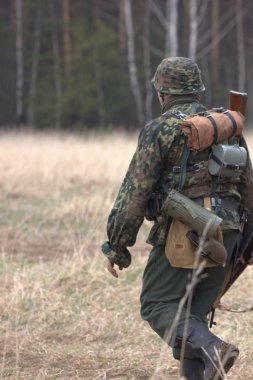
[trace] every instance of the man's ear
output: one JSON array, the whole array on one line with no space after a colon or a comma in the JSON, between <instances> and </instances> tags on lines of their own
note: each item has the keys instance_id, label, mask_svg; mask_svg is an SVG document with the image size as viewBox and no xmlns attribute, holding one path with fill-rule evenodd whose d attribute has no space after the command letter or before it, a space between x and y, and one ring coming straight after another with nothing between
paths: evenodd
<instances>
[{"instance_id":1,"label":"man's ear","mask_svg":"<svg viewBox=\"0 0 253 380\"><path fill-rule=\"evenodd\" d=\"M165 98L165 94L160 92L156 93L158 94L159 101L161 105L163 105Z\"/></svg>"}]
</instances>

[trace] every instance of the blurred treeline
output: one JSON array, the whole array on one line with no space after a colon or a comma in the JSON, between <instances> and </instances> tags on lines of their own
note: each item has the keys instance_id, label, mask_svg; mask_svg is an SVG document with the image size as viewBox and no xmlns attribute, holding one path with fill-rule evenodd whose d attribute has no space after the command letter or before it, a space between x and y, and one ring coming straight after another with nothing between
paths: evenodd
<instances>
[{"instance_id":1,"label":"blurred treeline","mask_svg":"<svg viewBox=\"0 0 253 380\"><path fill-rule=\"evenodd\" d=\"M228 91L232 89L248 92L250 103L253 96L253 48L253 0L7 0L0 0L0 37L1 43L0 70L0 125L27 125L39 128L106 128L121 127L130 128L139 127L146 121L161 112L150 81L158 63L166 56L188 56L196 60L201 68L207 90L203 96L207 106L228 105ZM249 121L253 116L253 109L247 108Z\"/></svg>"}]
</instances>

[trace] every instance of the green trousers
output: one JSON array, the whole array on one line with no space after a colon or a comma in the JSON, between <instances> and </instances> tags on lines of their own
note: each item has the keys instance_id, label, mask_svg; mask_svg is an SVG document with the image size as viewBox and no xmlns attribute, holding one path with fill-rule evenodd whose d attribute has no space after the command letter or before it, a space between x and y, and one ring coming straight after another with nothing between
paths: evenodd
<instances>
[{"instance_id":1,"label":"green trousers","mask_svg":"<svg viewBox=\"0 0 253 380\"><path fill-rule=\"evenodd\" d=\"M161 338L166 340L166 337L171 328L179 306L179 303L185 293L187 286L191 280L192 274L192 269L176 268L171 266L165 255L164 246L156 246L151 251L143 276L143 285L140 299L141 301L141 317L148 322L152 328ZM191 305L189 310L190 314L187 314L187 305L183 308L178 321L178 325L184 324L187 316L207 324L207 315L222 286L228 266L231 261L231 256L238 239L238 231L232 230L223 234L224 244L228 252L227 263L225 267L219 266L204 269L200 281L196 286L193 292ZM174 356L178 359L178 355L177 350L174 350Z\"/></svg>"}]
</instances>

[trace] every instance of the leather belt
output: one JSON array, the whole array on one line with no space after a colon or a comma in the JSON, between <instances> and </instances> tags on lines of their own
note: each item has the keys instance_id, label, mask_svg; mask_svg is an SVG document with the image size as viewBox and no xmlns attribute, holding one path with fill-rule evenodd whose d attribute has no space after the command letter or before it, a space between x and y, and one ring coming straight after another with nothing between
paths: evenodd
<instances>
[{"instance_id":1,"label":"leather belt","mask_svg":"<svg viewBox=\"0 0 253 380\"><path fill-rule=\"evenodd\" d=\"M210 201L212 208L219 206L225 209L230 211L239 212L240 208L240 204L239 202L235 202L231 200L227 199L223 199L214 197L210 197ZM192 200L204 207L204 197L193 198Z\"/></svg>"}]
</instances>

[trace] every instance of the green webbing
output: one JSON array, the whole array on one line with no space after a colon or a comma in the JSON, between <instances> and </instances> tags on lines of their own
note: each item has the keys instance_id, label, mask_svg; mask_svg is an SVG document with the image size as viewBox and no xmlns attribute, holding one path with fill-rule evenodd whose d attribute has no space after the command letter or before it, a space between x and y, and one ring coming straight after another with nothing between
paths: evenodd
<instances>
[{"instance_id":1,"label":"green webbing","mask_svg":"<svg viewBox=\"0 0 253 380\"><path fill-rule=\"evenodd\" d=\"M178 188L180 192L182 190L185 183L187 171L187 164L190 152L187 145L188 145L188 137L186 136L184 136L184 145L183 149L181 166L180 171L179 183Z\"/></svg>"},{"instance_id":2,"label":"green webbing","mask_svg":"<svg viewBox=\"0 0 253 380\"><path fill-rule=\"evenodd\" d=\"M188 148L188 136L184 136L184 145L183 149L181 167L180 172L179 183L178 188L180 192L183 188L185 183L187 172L187 164L190 153L190 151ZM195 114L197 111L197 104L195 101L192 105L190 114Z\"/></svg>"}]
</instances>

